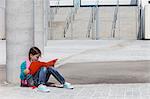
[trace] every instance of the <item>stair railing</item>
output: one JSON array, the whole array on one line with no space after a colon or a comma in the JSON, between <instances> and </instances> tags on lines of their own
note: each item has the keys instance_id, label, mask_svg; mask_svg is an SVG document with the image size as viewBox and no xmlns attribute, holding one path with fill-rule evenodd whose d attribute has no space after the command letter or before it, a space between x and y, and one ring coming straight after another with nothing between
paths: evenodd
<instances>
[{"instance_id":1,"label":"stair railing","mask_svg":"<svg viewBox=\"0 0 150 99\"><path fill-rule=\"evenodd\" d=\"M142 11L142 7L141 3L142 1L141 0L137 0L138 8L138 21L137 25L138 23L137 28L137 39L142 39L143 38L142 31L142 15L141 17Z\"/></svg>"},{"instance_id":2,"label":"stair railing","mask_svg":"<svg viewBox=\"0 0 150 99\"><path fill-rule=\"evenodd\" d=\"M118 16L119 4L119 0L117 0L117 4L115 8L113 21L112 24L111 34L111 38L115 38L116 28Z\"/></svg>"},{"instance_id":3,"label":"stair railing","mask_svg":"<svg viewBox=\"0 0 150 99\"><path fill-rule=\"evenodd\" d=\"M95 2L95 6L93 8L92 6L91 13L88 25L87 30L88 30L87 33L87 38L90 38L94 32L93 28L97 25L95 25L96 23L96 16L98 8L99 2L99 0L98 0ZM94 39L93 36L92 39ZM95 31L96 33L96 30Z\"/></svg>"},{"instance_id":4,"label":"stair railing","mask_svg":"<svg viewBox=\"0 0 150 99\"><path fill-rule=\"evenodd\" d=\"M76 1L73 3L75 4L73 8L71 8L71 10L67 17L65 23L66 21L64 28L64 38L66 38L66 34L68 30L70 25L72 25L72 21L73 22L75 18L75 14L76 14L79 7L80 2Z\"/></svg>"},{"instance_id":5,"label":"stair railing","mask_svg":"<svg viewBox=\"0 0 150 99\"><path fill-rule=\"evenodd\" d=\"M53 39L53 31L52 27L55 16L57 13L59 9L60 1L61 0L57 0L57 7L53 8L52 9L50 5L50 8L49 15L50 13L49 17L50 19L48 24L50 33L50 35L49 33L50 37L49 35L50 39Z\"/></svg>"},{"instance_id":6,"label":"stair railing","mask_svg":"<svg viewBox=\"0 0 150 99\"><path fill-rule=\"evenodd\" d=\"M87 29L88 30L87 33L86 37L89 38L90 38L93 31L94 23L95 19L94 16L95 18L94 14L95 14L93 7L92 7L90 16Z\"/></svg>"}]
</instances>

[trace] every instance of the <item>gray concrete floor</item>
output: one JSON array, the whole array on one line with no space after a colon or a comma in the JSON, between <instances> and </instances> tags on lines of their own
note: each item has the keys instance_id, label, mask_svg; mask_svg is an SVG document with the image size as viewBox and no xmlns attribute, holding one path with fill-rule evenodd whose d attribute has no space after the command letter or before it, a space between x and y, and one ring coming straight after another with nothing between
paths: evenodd
<instances>
[{"instance_id":1,"label":"gray concrete floor","mask_svg":"<svg viewBox=\"0 0 150 99\"><path fill-rule=\"evenodd\" d=\"M44 93L40 92L35 89L27 88L22 88L16 85L1 85L0 88L0 99L150 99L150 84L148 83L144 83L146 84L107 84L81 85L73 85L76 87L72 90L71 90L60 88L49 87L50 91L49 93Z\"/></svg>"}]
</instances>

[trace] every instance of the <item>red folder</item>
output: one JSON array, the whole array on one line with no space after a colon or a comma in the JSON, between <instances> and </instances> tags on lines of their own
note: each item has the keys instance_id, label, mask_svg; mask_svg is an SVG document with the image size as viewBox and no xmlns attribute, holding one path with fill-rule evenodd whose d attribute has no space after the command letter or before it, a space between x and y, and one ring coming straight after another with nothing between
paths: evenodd
<instances>
[{"instance_id":1,"label":"red folder","mask_svg":"<svg viewBox=\"0 0 150 99\"><path fill-rule=\"evenodd\" d=\"M30 74L34 75L41 67L54 67L54 65L58 59L55 59L47 62L43 62L37 61L31 63L29 68L30 72Z\"/></svg>"}]
</instances>

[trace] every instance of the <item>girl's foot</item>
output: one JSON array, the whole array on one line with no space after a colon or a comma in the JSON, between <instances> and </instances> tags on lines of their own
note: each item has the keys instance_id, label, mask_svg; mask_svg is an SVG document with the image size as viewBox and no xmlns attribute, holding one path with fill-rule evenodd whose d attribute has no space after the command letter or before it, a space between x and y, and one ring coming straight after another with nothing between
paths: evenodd
<instances>
[{"instance_id":1,"label":"girl's foot","mask_svg":"<svg viewBox=\"0 0 150 99\"><path fill-rule=\"evenodd\" d=\"M38 91L45 92L50 92L50 88L49 90L48 87L42 84L41 83L38 87Z\"/></svg>"},{"instance_id":2,"label":"girl's foot","mask_svg":"<svg viewBox=\"0 0 150 99\"><path fill-rule=\"evenodd\" d=\"M66 82L65 82L63 86L63 88L72 89L74 88L70 83Z\"/></svg>"}]
</instances>

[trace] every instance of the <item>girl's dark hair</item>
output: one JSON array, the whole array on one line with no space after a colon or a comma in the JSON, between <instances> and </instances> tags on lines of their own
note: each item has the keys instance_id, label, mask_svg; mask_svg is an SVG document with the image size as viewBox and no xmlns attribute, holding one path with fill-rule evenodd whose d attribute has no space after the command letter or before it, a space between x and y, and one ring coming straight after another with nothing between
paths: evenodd
<instances>
[{"instance_id":1,"label":"girl's dark hair","mask_svg":"<svg viewBox=\"0 0 150 99\"><path fill-rule=\"evenodd\" d=\"M30 48L28 56L29 56L29 61L31 59L30 56L30 54L34 55L39 54L41 57L41 52L39 48L35 47L31 47L33 48Z\"/></svg>"}]
</instances>

